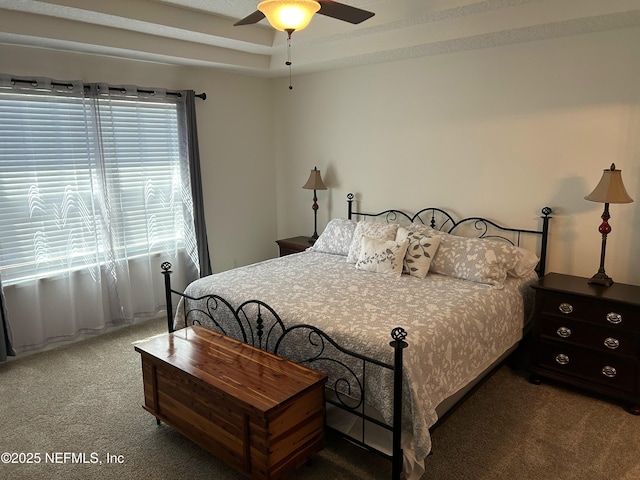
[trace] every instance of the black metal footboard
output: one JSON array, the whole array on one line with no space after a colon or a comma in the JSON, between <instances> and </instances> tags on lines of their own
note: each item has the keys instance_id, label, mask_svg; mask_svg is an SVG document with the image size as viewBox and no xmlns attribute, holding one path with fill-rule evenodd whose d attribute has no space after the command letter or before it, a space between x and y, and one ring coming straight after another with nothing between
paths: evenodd
<instances>
[{"instance_id":1,"label":"black metal footboard","mask_svg":"<svg viewBox=\"0 0 640 480\"><path fill-rule=\"evenodd\" d=\"M165 281L168 330L174 332L174 318L179 318L185 325L200 325L237 339L253 346L315 369L328 375L326 402L361 420L358 435L343 432L327 426L352 442L392 461L392 480L399 480L403 469L403 453L401 445L403 383L403 351L407 346L405 330L399 327L392 329L390 346L393 350L393 360L387 363L344 348L323 331L309 324L285 325L275 310L264 302L257 300L249 300L236 307L224 298L214 294L196 298L171 288L171 263L165 262L161 266ZM365 409L371 393L369 379L376 385L384 377L393 385L393 392L388 392L392 419L389 423L373 416ZM390 432L392 439L391 454L367 443L367 430L376 427ZM174 294L180 298L175 316L172 300Z\"/></svg>"}]
</instances>

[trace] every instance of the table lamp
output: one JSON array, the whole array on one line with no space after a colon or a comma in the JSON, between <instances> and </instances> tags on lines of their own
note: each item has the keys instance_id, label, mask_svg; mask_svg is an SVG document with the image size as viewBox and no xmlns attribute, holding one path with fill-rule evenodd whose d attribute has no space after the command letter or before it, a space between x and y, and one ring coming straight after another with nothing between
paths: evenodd
<instances>
[{"instance_id":1,"label":"table lamp","mask_svg":"<svg viewBox=\"0 0 640 480\"><path fill-rule=\"evenodd\" d=\"M317 212L318 208L316 190L326 190L327 188L324 184L321 177L320 171L315 166L310 174L309 178L305 184L302 188L307 189L312 189L314 193L313 194L313 203L312 208L314 212L314 232L309 243L313 243L318 238L317 227Z\"/></svg>"},{"instance_id":2,"label":"table lamp","mask_svg":"<svg viewBox=\"0 0 640 480\"><path fill-rule=\"evenodd\" d=\"M607 235L612 231L608 221L610 219L609 208L609 203L630 203L634 201L628 194L621 179L621 170L616 170L615 166L612 162L610 169L605 169L599 183L591 193L583 198L587 200L602 203L604 203L604 211L601 217L602 222L598 229L602 236L600 265L598 271L589 279L589 283L610 286L615 282L606 274L604 269Z\"/></svg>"}]
</instances>

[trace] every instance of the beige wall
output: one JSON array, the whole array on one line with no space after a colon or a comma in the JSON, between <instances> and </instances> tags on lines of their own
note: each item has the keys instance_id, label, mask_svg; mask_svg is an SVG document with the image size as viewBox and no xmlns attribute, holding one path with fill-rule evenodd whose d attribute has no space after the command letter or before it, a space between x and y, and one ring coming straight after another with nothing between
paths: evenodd
<instances>
[{"instance_id":1,"label":"beige wall","mask_svg":"<svg viewBox=\"0 0 640 480\"><path fill-rule=\"evenodd\" d=\"M184 89L208 92L208 100L198 103L199 135L210 246L215 272L276 256L275 238L312 233L311 193L301 188L313 166L320 168L329 190L319 192L319 232L330 218L346 215L345 195L351 191L359 194L362 209L371 210L393 207L411 210L427 206L442 206L462 215L480 215L525 228L538 228L540 207L554 207L548 270L590 276L598 269L600 241L597 231L603 206L583 200L600 178L601 171L613 162L622 170L627 189L636 202L629 205L612 205L606 270L616 281L640 284L640 88L640 61L636 46L640 44L640 29L632 28L298 76L294 76L294 90L288 90L288 79L273 80L245 77L206 69L178 67L29 48L0 46L3 73Z\"/></svg>"},{"instance_id":2,"label":"beige wall","mask_svg":"<svg viewBox=\"0 0 640 480\"><path fill-rule=\"evenodd\" d=\"M612 231L608 241L606 271L615 281L640 284L640 69L640 29L632 28L360 67L294 77L294 91L288 91L284 81L273 83L276 118L277 211L279 237L312 232L311 193L300 188L316 164L330 190L319 193L319 231L331 217L346 216L345 196L349 191L360 194L362 210L372 211L392 207L411 210L439 205L464 216L479 215L524 228L538 228L540 208L547 205L554 209L550 238L549 271L589 276L597 271L600 255L599 227L603 206L583 199L596 185L603 170L615 162L635 203L611 206Z\"/></svg>"},{"instance_id":3,"label":"beige wall","mask_svg":"<svg viewBox=\"0 0 640 480\"><path fill-rule=\"evenodd\" d=\"M197 110L204 195L210 250L214 270L219 271L254 262L276 255L275 166L273 156L272 100L269 80L217 72L207 69L178 67L82 54L64 53L44 49L0 46L1 69L3 73L25 76L44 76L62 80L77 79L89 82L96 81L173 89L192 89L199 93L204 91L208 95L206 101L198 101Z\"/></svg>"}]
</instances>

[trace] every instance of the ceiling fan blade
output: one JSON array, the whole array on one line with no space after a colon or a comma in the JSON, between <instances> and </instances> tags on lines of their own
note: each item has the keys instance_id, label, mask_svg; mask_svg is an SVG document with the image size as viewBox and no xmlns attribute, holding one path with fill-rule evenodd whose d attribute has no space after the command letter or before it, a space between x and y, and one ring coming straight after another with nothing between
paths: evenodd
<instances>
[{"instance_id":1,"label":"ceiling fan blade","mask_svg":"<svg viewBox=\"0 0 640 480\"><path fill-rule=\"evenodd\" d=\"M234 23L234 26L236 26L254 24L260 21L265 18L265 15L261 12L257 10L256 11L244 18Z\"/></svg>"},{"instance_id":2,"label":"ceiling fan blade","mask_svg":"<svg viewBox=\"0 0 640 480\"><path fill-rule=\"evenodd\" d=\"M344 21L354 24L358 24L370 18L375 15L374 13L344 4L330 0L317 0L321 6L320 10L317 13Z\"/></svg>"}]
</instances>

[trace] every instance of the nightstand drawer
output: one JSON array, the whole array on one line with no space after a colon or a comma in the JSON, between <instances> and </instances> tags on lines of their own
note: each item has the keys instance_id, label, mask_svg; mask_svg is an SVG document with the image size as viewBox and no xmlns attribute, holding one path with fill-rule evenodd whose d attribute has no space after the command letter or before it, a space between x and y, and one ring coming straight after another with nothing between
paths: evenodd
<instances>
[{"instance_id":1,"label":"nightstand drawer","mask_svg":"<svg viewBox=\"0 0 640 480\"><path fill-rule=\"evenodd\" d=\"M638 318L638 310L622 304L618 304L569 294L561 293L541 292L542 297L541 308L541 314L582 320L591 322L599 325L637 331L640 324L640 318Z\"/></svg>"},{"instance_id":2,"label":"nightstand drawer","mask_svg":"<svg viewBox=\"0 0 640 480\"><path fill-rule=\"evenodd\" d=\"M603 327L586 322L552 316L542 315L540 319L540 335L544 338L590 348L603 352L636 358L638 350L638 343L637 336L614 327Z\"/></svg>"},{"instance_id":3,"label":"nightstand drawer","mask_svg":"<svg viewBox=\"0 0 640 480\"><path fill-rule=\"evenodd\" d=\"M579 378L587 381L630 393L635 391L635 382L637 366L636 362L627 358L613 355L599 354L589 350L570 345L547 342L541 342L539 346L537 363L540 368L547 369L564 374L569 378Z\"/></svg>"}]
</instances>

